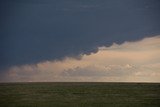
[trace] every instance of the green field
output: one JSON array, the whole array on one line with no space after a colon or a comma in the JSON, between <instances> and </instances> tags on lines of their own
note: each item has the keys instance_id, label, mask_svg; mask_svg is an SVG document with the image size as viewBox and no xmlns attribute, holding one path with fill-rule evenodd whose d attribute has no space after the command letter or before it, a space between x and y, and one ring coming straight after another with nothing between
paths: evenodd
<instances>
[{"instance_id":1,"label":"green field","mask_svg":"<svg viewBox=\"0 0 160 107\"><path fill-rule=\"evenodd\" d=\"M0 83L0 107L160 107L160 84L156 83Z\"/></svg>"}]
</instances>

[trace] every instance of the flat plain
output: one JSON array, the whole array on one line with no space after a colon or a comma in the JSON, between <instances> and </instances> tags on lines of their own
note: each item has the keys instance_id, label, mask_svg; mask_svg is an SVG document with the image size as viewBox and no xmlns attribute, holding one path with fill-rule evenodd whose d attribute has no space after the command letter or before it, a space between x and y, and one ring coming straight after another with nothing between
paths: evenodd
<instances>
[{"instance_id":1,"label":"flat plain","mask_svg":"<svg viewBox=\"0 0 160 107\"><path fill-rule=\"evenodd\" d=\"M84 82L51 82L42 83L0 83L0 107L160 107L160 83L119 83L91 82L92 83Z\"/></svg>"}]
</instances>

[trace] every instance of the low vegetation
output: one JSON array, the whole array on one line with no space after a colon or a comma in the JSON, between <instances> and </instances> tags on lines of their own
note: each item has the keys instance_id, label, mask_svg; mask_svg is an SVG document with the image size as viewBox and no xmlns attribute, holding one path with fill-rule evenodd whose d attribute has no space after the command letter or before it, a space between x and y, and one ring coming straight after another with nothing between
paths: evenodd
<instances>
[{"instance_id":1,"label":"low vegetation","mask_svg":"<svg viewBox=\"0 0 160 107\"><path fill-rule=\"evenodd\" d=\"M160 84L156 83L0 83L0 107L160 107Z\"/></svg>"}]
</instances>

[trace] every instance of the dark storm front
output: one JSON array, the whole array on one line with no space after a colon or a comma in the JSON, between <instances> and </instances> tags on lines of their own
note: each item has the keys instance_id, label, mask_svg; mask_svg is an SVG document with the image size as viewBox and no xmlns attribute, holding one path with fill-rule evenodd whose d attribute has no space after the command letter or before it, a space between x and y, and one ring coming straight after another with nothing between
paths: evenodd
<instances>
[{"instance_id":1,"label":"dark storm front","mask_svg":"<svg viewBox=\"0 0 160 107\"><path fill-rule=\"evenodd\" d=\"M79 1L71 0L6 0L0 0L0 11L1 15L0 22L1 22L0 27L3 30L0 30L0 70L6 68L17 65L31 64L35 64L39 62L56 60L61 59L67 56L76 57L81 54L88 54L92 53L97 52L97 48L101 46L109 46L113 43L117 43L120 44L126 41L133 41L152 36L160 34L160 1L158 0L77 0Z\"/></svg>"}]
</instances>

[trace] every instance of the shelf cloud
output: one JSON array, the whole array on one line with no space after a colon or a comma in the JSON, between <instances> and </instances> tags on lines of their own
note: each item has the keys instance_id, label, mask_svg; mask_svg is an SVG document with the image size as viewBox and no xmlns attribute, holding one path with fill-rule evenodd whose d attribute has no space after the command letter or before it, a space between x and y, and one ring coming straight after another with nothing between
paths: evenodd
<instances>
[{"instance_id":1,"label":"shelf cloud","mask_svg":"<svg viewBox=\"0 0 160 107\"><path fill-rule=\"evenodd\" d=\"M0 3L0 55L0 73L7 69L14 66L18 66L30 64L32 65L42 62L57 60L62 60L66 57L73 57L79 59L84 55L89 55L98 51L99 51L98 47L106 46L110 46L114 43L121 44L126 41L135 41L140 40L147 37L152 37L156 35L160 34L160 0L123 0L119 1L107 0L89 0L85 1L65 0L44 0L1 0Z\"/></svg>"},{"instance_id":2,"label":"shelf cloud","mask_svg":"<svg viewBox=\"0 0 160 107\"><path fill-rule=\"evenodd\" d=\"M81 59L77 59L70 57L66 57L65 59L61 60L46 61L35 64L28 65L14 66L9 69L1 74L1 79L0 81L16 82L20 81L27 82L31 81L35 82L40 81L55 81L55 82L59 81L59 82L63 81L82 82L86 81L89 82L89 81L102 82L110 81L110 82L114 81L121 82L160 82L160 36L155 36L153 37L148 37L144 39L138 41L130 42L124 42L123 44L119 44L113 43L111 46L107 47L106 46L98 47L98 52L87 55L83 55L82 54Z\"/></svg>"}]
</instances>

